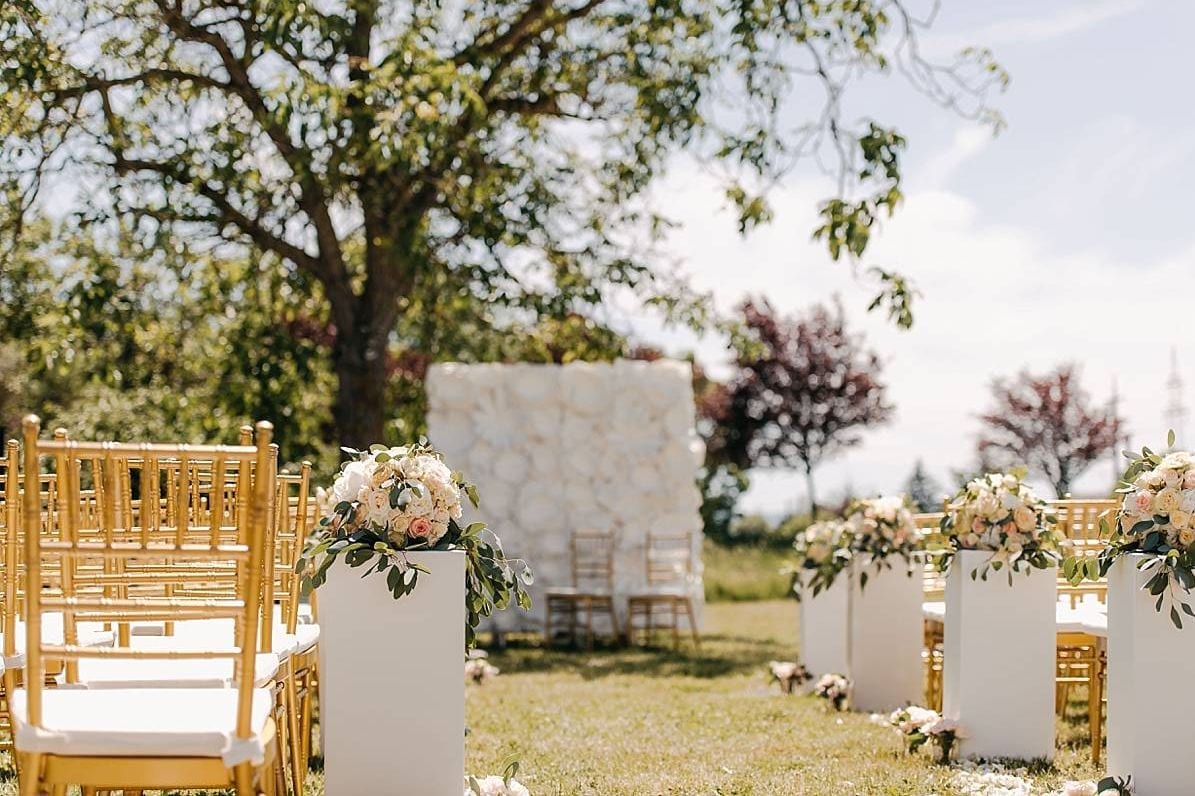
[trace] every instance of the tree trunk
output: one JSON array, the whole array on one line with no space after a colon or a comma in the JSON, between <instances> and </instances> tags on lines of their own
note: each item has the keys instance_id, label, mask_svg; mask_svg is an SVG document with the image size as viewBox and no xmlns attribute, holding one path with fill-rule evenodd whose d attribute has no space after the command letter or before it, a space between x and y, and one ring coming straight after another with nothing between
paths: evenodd
<instances>
[{"instance_id":1,"label":"tree trunk","mask_svg":"<svg viewBox=\"0 0 1195 796\"><path fill-rule=\"evenodd\" d=\"M385 389L386 385L385 344L373 342L379 336L385 341L385 335L370 334L371 330L358 328L339 332L333 348L333 364L339 382L333 413L339 445L364 450L371 444L382 443L385 418Z\"/></svg>"},{"instance_id":2,"label":"tree trunk","mask_svg":"<svg viewBox=\"0 0 1195 796\"><path fill-rule=\"evenodd\" d=\"M813 475L813 469L811 465L806 464L805 471L807 491L810 507L810 515L813 520L817 520L818 506L816 500L816 496Z\"/></svg>"}]
</instances>

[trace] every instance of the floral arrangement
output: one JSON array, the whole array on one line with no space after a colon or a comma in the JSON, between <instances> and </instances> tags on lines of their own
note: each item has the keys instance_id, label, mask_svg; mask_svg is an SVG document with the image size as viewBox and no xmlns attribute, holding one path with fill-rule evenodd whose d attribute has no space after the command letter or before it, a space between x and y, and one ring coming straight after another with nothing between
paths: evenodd
<instances>
[{"instance_id":1,"label":"floral arrangement","mask_svg":"<svg viewBox=\"0 0 1195 796\"><path fill-rule=\"evenodd\" d=\"M472 655L465 661L464 670L465 681L480 685L501 673L499 668L489 663L484 652L480 655Z\"/></svg>"},{"instance_id":2,"label":"floral arrangement","mask_svg":"<svg viewBox=\"0 0 1195 796\"><path fill-rule=\"evenodd\" d=\"M845 676L831 673L823 675L815 684L813 692L816 696L826 700L836 711L844 711L847 705L851 684Z\"/></svg>"},{"instance_id":3,"label":"floral arrangement","mask_svg":"<svg viewBox=\"0 0 1195 796\"><path fill-rule=\"evenodd\" d=\"M938 564L944 572L949 568L957 550L991 551L992 555L985 564L971 573L973 578L980 576L986 580L989 570L998 571L1006 566L1010 585L1014 572L1023 571L1027 574L1034 569L1044 569L1058 564L1062 557L1063 537L1053 527L1047 504L1036 495L1024 481L1026 471L1019 468L1006 473L992 473L972 480L950 500L940 527L949 544Z\"/></svg>"},{"instance_id":4,"label":"floral arrangement","mask_svg":"<svg viewBox=\"0 0 1195 796\"><path fill-rule=\"evenodd\" d=\"M1132 782L1132 776L1124 778L1106 777L1100 780L1095 786L1095 793L1099 796L1131 796L1135 791Z\"/></svg>"},{"instance_id":5,"label":"floral arrangement","mask_svg":"<svg viewBox=\"0 0 1195 796\"><path fill-rule=\"evenodd\" d=\"M1105 577L1117 557L1135 553L1147 556L1139 568L1154 571L1143 588L1156 598L1156 608L1160 613L1167 604L1172 624L1181 629L1183 625L1182 614L1195 618L1195 612L1186 600L1195 584L1195 456L1186 452L1174 452L1163 456L1145 447L1139 456L1126 452L1132 460L1117 491L1123 497L1107 547L1097 558L1070 558L1064 563L1063 573L1074 585L1085 578L1098 579ZM1104 534L1108 533L1107 522L1100 520ZM1173 430L1167 439L1171 446L1174 442Z\"/></svg>"},{"instance_id":6,"label":"floral arrangement","mask_svg":"<svg viewBox=\"0 0 1195 796\"><path fill-rule=\"evenodd\" d=\"M891 557L901 557L912 575L916 555L922 548L922 538L904 497L882 497L854 501L848 508L844 520L833 520L814 523L795 538L794 547L797 553L796 567L790 570L793 591L799 600L803 592L809 590L815 596L832 585L839 573L856 559L862 563L859 575L860 589L865 587L869 576L866 567L891 568Z\"/></svg>"},{"instance_id":7,"label":"floral arrangement","mask_svg":"<svg viewBox=\"0 0 1195 796\"><path fill-rule=\"evenodd\" d=\"M907 749L910 754L915 752L930 739L922 730L924 726L937 720L941 717L936 711L918 706L908 706L891 712L887 723L903 736Z\"/></svg>"},{"instance_id":8,"label":"floral arrangement","mask_svg":"<svg viewBox=\"0 0 1195 796\"><path fill-rule=\"evenodd\" d=\"M945 764L949 762L958 740L964 737L960 726L956 721L944 718L934 710L917 706L910 706L894 711L890 716L888 722L904 738L908 752L912 754L929 742L937 747L939 762Z\"/></svg>"},{"instance_id":9,"label":"floral arrangement","mask_svg":"<svg viewBox=\"0 0 1195 796\"><path fill-rule=\"evenodd\" d=\"M511 759L506 765L501 775L493 775L482 778L467 776L465 780L465 787L462 796L530 796L529 790L515 779L520 768L520 764L517 759Z\"/></svg>"},{"instance_id":10,"label":"floral arrangement","mask_svg":"<svg viewBox=\"0 0 1195 796\"><path fill-rule=\"evenodd\" d=\"M924 725L921 730L938 750L939 763L948 764L959 740L965 737L961 727L957 721L939 716L937 719Z\"/></svg>"},{"instance_id":11,"label":"floral arrangement","mask_svg":"<svg viewBox=\"0 0 1195 796\"><path fill-rule=\"evenodd\" d=\"M794 693L799 686L811 680L812 676L804 666L796 662L771 661L769 665L772 682L778 683L784 693L789 694Z\"/></svg>"},{"instance_id":12,"label":"floral arrangement","mask_svg":"<svg viewBox=\"0 0 1195 796\"><path fill-rule=\"evenodd\" d=\"M848 524L837 519L812 523L804 532L798 533L794 541L796 553L796 564L789 572L792 578L791 591L799 601L808 589L814 597L831 586L835 578L850 562L852 554L850 548L850 529Z\"/></svg>"},{"instance_id":13,"label":"floral arrangement","mask_svg":"<svg viewBox=\"0 0 1195 796\"><path fill-rule=\"evenodd\" d=\"M328 509L308 541L296 568L306 592L323 585L329 567L340 557L351 567L367 567L365 574L386 572L386 584L395 599L400 599L415 589L419 574L429 570L408 560L406 552L464 550L466 557L466 639L469 649L474 645L476 628L482 618L514 602L524 609L530 608L529 586L533 577L525 562L507 559L497 536L480 522L461 527L463 493L476 508L478 500L475 488L445 465L440 455L422 439L418 444L401 447L372 446L368 452L344 448L349 457L329 492Z\"/></svg>"},{"instance_id":14,"label":"floral arrangement","mask_svg":"<svg viewBox=\"0 0 1195 796\"><path fill-rule=\"evenodd\" d=\"M847 509L846 522L850 530L849 547L854 557L860 557L865 567L874 565L878 568L891 568L890 557L901 557L910 575L914 572L918 552L923 548L923 541L905 497L900 496L855 500ZM859 571L860 589L866 586L868 575L867 571Z\"/></svg>"}]
</instances>

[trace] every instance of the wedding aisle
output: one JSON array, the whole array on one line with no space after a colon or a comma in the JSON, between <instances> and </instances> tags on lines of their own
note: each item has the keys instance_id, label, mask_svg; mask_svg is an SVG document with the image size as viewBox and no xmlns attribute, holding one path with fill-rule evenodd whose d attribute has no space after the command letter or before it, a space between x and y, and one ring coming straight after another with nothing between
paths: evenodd
<instances>
[{"instance_id":1,"label":"wedding aisle","mask_svg":"<svg viewBox=\"0 0 1195 796\"><path fill-rule=\"evenodd\" d=\"M928 755L909 757L888 727L875 725L866 714L829 714L813 697L785 696L767 680L767 661L792 658L797 636L792 601L711 604L707 608L708 629L700 652L598 650L592 653L519 648L490 655L503 674L481 686L471 686L467 696L467 768L471 771L498 771L513 754L521 763L519 779L535 794L807 794L811 796L874 794L918 796L978 793L1020 794L1026 791L966 790L961 786L977 780L931 764ZM1067 779L1092 778L1082 707L1076 702L1058 729L1059 749L1053 769L1032 774L1033 794L1047 793Z\"/></svg>"}]
</instances>

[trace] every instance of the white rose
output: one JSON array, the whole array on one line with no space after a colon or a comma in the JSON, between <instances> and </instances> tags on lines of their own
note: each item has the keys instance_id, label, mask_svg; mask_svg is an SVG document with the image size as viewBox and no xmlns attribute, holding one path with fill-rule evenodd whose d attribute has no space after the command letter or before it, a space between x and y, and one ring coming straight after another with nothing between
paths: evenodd
<instances>
[{"instance_id":1,"label":"white rose","mask_svg":"<svg viewBox=\"0 0 1195 796\"><path fill-rule=\"evenodd\" d=\"M348 462L332 487L331 496L333 508L343 502L350 502L356 500L362 488L366 486L376 466L372 458Z\"/></svg>"},{"instance_id":2,"label":"white rose","mask_svg":"<svg viewBox=\"0 0 1195 796\"><path fill-rule=\"evenodd\" d=\"M1190 453L1183 451L1176 451L1165 456L1160 463L1159 467L1163 469L1176 470L1183 470L1195 464L1195 459L1193 459Z\"/></svg>"},{"instance_id":3,"label":"white rose","mask_svg":"<svg viewBox=\"0 0 1195 796\"><path fill-rule=\"evenodd\" d=\"M1005 513L999 499L990 492L981 496L977 502L977 512L981 515L992 520L997 519Z\"/></svg>"},{"instance_id":4,"label":"white rose","mask_svg":"<svg viewBox=\"0 0 1195 796\"><path fill-rule=\"evenodd\" d=\"M1036 515L1034 511L1027 506L1020 506L1014 512L1014 521L1017 527L1020 531L1027 532L1033 529L1036 525Z\"/></svg>"},{"instance_id":5,"label":"white rose","mask_svg":"<svg viewBox=\"0 0 1195 796\"><path fill-rule=\"evenodd\" d=\"M1179 506L1180 510L1189 513L1195 512L1195 489L1186 489L1182 491Z\"/></svg>"},{"instance_id":6,"label":"white rose","mask_svg":"<svg viewBox=\"0 0 1195 796\"><path fill-rule=\"evenodd\" d=\"M385 525L388 521L392 512L390 505L388 492L381 490L370 490L363 502L366 508L368 521L379 526Z\"/></svg>"},{"instance_id":7,"label":"white rose","mask_svg":"<svg viewBox=\"0 0 1195 796\"><path fill-rule=\"evenodd\" d=\"M442 522L432 521L432 531L429 535L428 540L429 545L434 545L439 542L439 540L445 536L448 530L448 526L446 522Z\"/></svg>"},{"instance_id":8,"label":"white rose","mask_svg":"<svg viewBox=\"0 0 1195 796\"><path fill-rule=\"evenodd\" d=\"M429 489L425 486L421 491L411 490L407 492L408 500L406 507L406 511L412 516L426 516L432 513L434 506L434 502Z\"/></svg>"},{"instance_id":9,"label":"white rose","mask_svg":"<svg viewBox=\"0 0 1195 796\"><path fill-rule=\"evenodd\" d=\"M808 546L807 553L807 557L816 563L821 563L826 559L829 553L829 549L825 542L819 541L815 541Z\"/></svg>"},{"instance_id":10,"label":"white rose","mask_svg":"<svg viewBox=\"0 0 1195 796\"><path fill-rule=\"evenodd\" d=\"M1182 477L1179 472L1173 469L1163 468L1160 472L1166 488L1175 489L1181 485L1182 481Z\"/></svg>"},{"instance_id":11,"label":"white rose","mask_svg":"<svg viewBox=\"0 0 1195 796\"><path fill-rule=\"evenodd\" d=\"M1161 514L1169 514L1179 508L1180 496L1177 490L1170 488L1165 488L1158 493L1154 501L1155 510Z\"/></svg>"}]
</instances>

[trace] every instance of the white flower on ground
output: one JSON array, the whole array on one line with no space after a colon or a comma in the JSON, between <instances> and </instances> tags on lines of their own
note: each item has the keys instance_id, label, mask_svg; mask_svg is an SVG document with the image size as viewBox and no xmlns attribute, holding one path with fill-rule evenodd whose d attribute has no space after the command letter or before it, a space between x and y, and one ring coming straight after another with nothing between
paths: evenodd
<instances>
[{"instance_id":1,"label":"white flower on ground","mask_svg":"<svg viewBox=\"0 0 1195 796\"><path fill-rule=\"evenodd\" d=\"M466 778L463 796L530 796L529 790L515 779L511 779L508 784L501 776L493 775L482 778L474 778L479 789L479 793L473 789L468 779Z\"/></svg>"}]
</instances>

